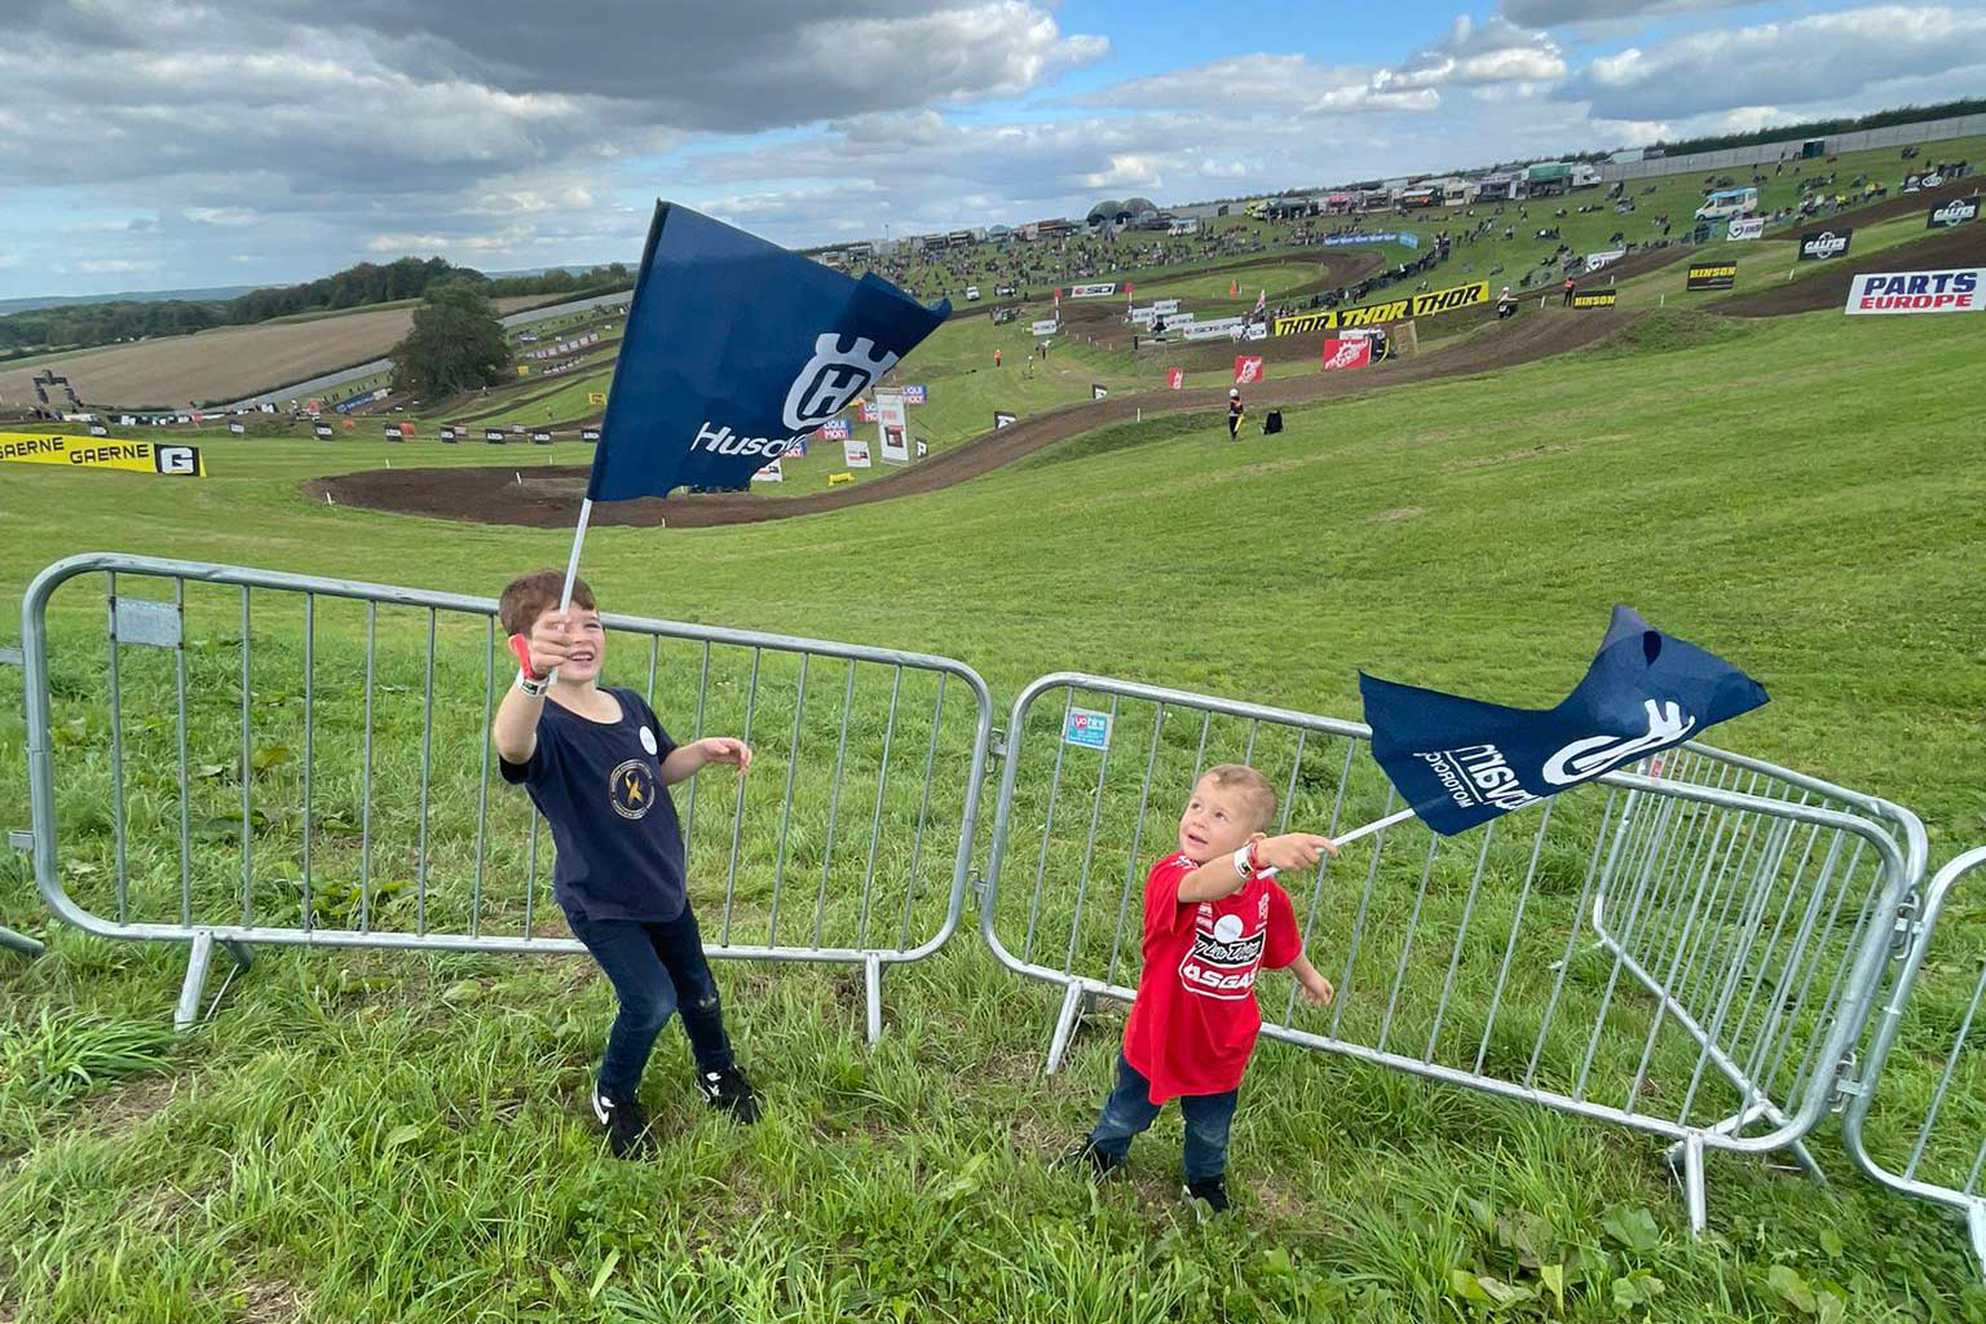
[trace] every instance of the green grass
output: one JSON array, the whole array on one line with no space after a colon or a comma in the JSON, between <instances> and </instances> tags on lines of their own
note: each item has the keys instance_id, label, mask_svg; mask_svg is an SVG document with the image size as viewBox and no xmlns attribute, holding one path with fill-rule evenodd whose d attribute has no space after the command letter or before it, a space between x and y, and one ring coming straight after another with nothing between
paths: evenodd
<instances>
[{"instance_id":1,"label":"green grass","mask_svg":"<svg viewBox=\"0 0 1986 1324\"><path fill-rule=\"evenodd\" d=\"M1042 1164L1094 1116L1115 1047L1110 1018L1082 1033L1063 1075L1037 1074L1057 998L1000 972L971 935L885 981L886 1042L862 1048L859 985L843 971L721 965L733 1033L772 1107L760 1128L739 1133L693 1104L681 1036L666 1032L645 1089L666 1138L658 1161L631 1169L604 1157L580 1110L612 999L585 961L263 950L198 1035L160 1039L184 951L95 941L47 921L19 856L0 857L0 922L50 941L36 963L1 956L0 1317L40 1320L665 1318L838 1319L1982 1319L1986 1309L1957 1226L1852 1174L1825 1122L1813 1145L1836 1182L1825 1191L1740 1158L1711 1161L1711 1237L1692 1244L1656 1144L1616 1130L1266 1043L1251 1069L1233 1142L1240 1217L1201 1229L1171 1201L1180 1124L1170 1114L1134 1153L1129 1179L1095 1190ZM1216 417L1159 419L1080 439L1005 472L927 497L749 528L593 531L584 570L609 609L948 652L985 673L1000 709L1035 674L1072 667L1325 713L1356 714L1356 668L1518 704L1550 703L1570 687L1617 600L1741 663L1770 687L1773 703L1715 733L1719 743L1893 797L1925 816L1937 861L1986 837L1976 753L1986 729L1986 659L1977 625L1985 477L1953 452L1974 408L1964 390L1921 390L1898 412L1893 384L1963 382L1986 352L1986 326L1965 318L1851 318L1825 313L1727 328L1666 316L1630 347L1286 411L1287 434L1231 448ZM562 562L566 533L434 523L306 504L297 480L417 454L422 462L492 462L474 447L391 446L362 435L350 442L213 440L201 484L17 466L0 469L0 592L71 550L110 548L492 594L515 569ZM99 903L109 898L99 591L79 582L56 597L56 715L68 884ZM236 599L195 590L191 652L199 816L195 904L225 911L236 887L226 815L238 809ZM1900 1163L1978 969L1980 905L1960 901L1871 1125L1881 1155ZM274 813L296 793L296 734L297 611L257 598L255 745L271 908L297 829ZM462 897L481 706L480 639L444 630L434 835L437 906ZM323 605L318 626L319 741L325 878L351 880L359 612ZM378 880L403 879L419 756L420 617L383 611ZM129 651L139 904L177 906L166 712L167 658ZM1095 920L1072 928L1079 851L1051 850L1042 932L1094 953ZM503 794L492 877L502 915L515 920L528 816ZM1969 1073L1926 1171L1961 1178L1985 1110ZM0 804L23 804L17 672L0 668ZM1033 881L1040 798L1026 803L998 922L1009 935ZM749 804L739 914L761 919L772 843ZM1413 1031L1445 973L1448 947L1430 940L1412 958ZM670 653L657 688L663 718L687 727L692 663ZM1417 872L1383 880L1375 931L1397 941ZM739 659L722 658L706 730L737 721ZM835 713L839 677L815 675L801 724L812 741ZM762 712L755 738L776 777L794 707ZM704 819L694 845L706 924L723 893ZM1142 855L1168 827L1180 770L1166 762ZM1423 919L1441 933L1461 890L1444 864ZM1112 780L1103 848L1125 868L1121 783ZM1344 1003L1359 1025L1379 1007L1364 957ZM615 639L610 672L642 685L646 649ZM1482 899L1486 923L1511 903L1499 853ZM1346 955L1328 924L1311 954L1333 979ZM1041 733L1029 733L1026 784L1040 787ZM1481 1006L1471 957L1456 1010ZM818 768L801 780L801 803L819 814ZM986 341L959 342L955 385ZM1322 812L1305 772L1298 813ZM377 903L404 923L404 888ZM1583 791L1562 812L1598 813Z\"/></svg>"}]
</instances>

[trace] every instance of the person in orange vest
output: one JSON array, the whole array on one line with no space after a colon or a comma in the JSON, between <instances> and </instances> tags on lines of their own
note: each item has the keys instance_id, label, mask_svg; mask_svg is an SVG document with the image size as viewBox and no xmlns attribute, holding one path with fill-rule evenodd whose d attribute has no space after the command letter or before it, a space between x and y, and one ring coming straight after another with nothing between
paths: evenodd
<instances>
[{"instance_id":1,"label":"person in orange vest","mask_svg":"<svg viewBox=\"0 0 1986 1324\"><path fill-rule=\"evenodd\" d=\"M1229 392L1227 423L1231 441L1238 439L1238 433L1244 414L1244 406L1238 388L1231 388Z\"/></svg>"},{"instance_id":2,"label":"person in orange vest","mask_svg":"<svg viewBox=\"0 0 1986 1324\"><path fill-rule=\"evenodd\" d=\"M1575 279L1568 275L1564 282L1562 306L1570 308L1573 304L1576 288Z\"/></svg>"},{"instance_id":3,"label":"person in orange vest","mask_svg":"<svg viewBox=\"0 0 1986 1324\"><path fill-rule=\"evenodd\" d=\"M1002 351L996 347L994 354L994 364L996 368L1000 368L1002 361Z\"/></svg>"}]
</instances>

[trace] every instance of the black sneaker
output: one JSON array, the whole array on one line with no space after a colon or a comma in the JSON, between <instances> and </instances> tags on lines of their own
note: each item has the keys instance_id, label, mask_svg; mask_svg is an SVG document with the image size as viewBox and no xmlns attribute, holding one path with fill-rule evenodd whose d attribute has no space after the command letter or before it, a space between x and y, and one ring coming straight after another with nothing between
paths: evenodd
<instances>
[{"instance_id":1,"label":"black sneaker","mask_svg":"<svg viewBox=\"0 0 1986 1324\"><path fill-rule=\"evenodd\" d=\"M606 1132L611 1150L616 1157L624 1159L644 1158L651 1153L654 1143L645 1111L636 1099L614 1100L602 1095L596 1088L591 1099L594 1114Z\"/></svg>"},{"instance_id":2,"label":"black sneaker","mask_svg":"<svg viewBox=\"0 0 1986 1324\"><path fill-rule=\"evenodd\" d=\"M1231 1208L1223 1176L1215 1176L1184 1184L1181 1196L1194 1207L1197 1217L1203 1222L1210 1217L1227 1212Z\"/></svg>"},{"instance_id":3,"label":"black sneaker","mask_svg":"<svg viewBox=\"0 0 1986 1324\"><path fill-rule=\"evenodd\" d=\"M759 1100L744 1072L734 1066L720 1070L699 1072L697 1082L700 1091L708 1104L714 1109L728 1113L739 1123L749 1125L756 1122L761 1114Z\"/></svg>"},{"instance_id":4,"label":"black sneaker","mask_svg":"<svg viewBox=\"0 0 1986 1324\"><path fill-rule=\"evenodd\" d=\"M1090 1135L1084 1135L1067 1149L1055 1162L1055 1167L1085 1167L1092 1179L1101 1179L1123 1165L1125 1159L1109 1155L1099 1149Z\"/></svg>"}]
</instances>

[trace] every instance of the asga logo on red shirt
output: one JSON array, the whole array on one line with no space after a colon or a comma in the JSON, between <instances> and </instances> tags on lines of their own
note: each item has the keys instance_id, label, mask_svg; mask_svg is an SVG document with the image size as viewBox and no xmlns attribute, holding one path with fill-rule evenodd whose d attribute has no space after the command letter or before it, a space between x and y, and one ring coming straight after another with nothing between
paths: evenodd
<instances>
[{"instance_id":1,"label":"asga logo on red shirt","mask_svg":"<svg viewBox=\"0 0 1986 1324\"><path fill-rule=\"evenodd\" d=\"M1179 968L1182 985L1193 993L1221 1000L1244 1000L1252 996L1253 987L1264 952L1268 928L1269 896L1265 893L1259 898L1253 930L1249 930L1241 916L1230 913L1216 916L1212 903L1201 902L1196 913L1194 939Z\"/></svg>"}]
</instances>

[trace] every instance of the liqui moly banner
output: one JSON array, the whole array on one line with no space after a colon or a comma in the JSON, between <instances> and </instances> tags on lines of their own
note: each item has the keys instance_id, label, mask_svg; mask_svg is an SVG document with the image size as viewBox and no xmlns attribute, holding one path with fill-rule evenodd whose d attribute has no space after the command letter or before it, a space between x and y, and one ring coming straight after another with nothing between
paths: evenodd
<instances>
[{"instance_id":1,"label":"liqui moly banner","mask_svg":"<svg viewBox=\"0 0 1986 1324\"><path fill-rule=\"evenodd\" d=\"M927 403L928 399L927 386L922 384L911 384L901 387L902 398L905 404L915 406L921 406Z\"/></svg>"},{"instance_id":2,"label":"liqui moly banner","mask_svg":"<svg viewBox=\"0 0 1986 1324\"><path fill-rule=\"evenodd\" d=\"M866 399L857 401L857 421L864 423L872 423L877 421L877 411L873 401Z\"/></svg>"},{"instance_id":3,"label":"liqui moly banner","mask_svg":"<svg viewBox=\"0 0 1986 1324\"><path fill-rule=\"evenodd\" d=\"M851 438L843 442L845 466L849 468L868 468L873 466L867 441Z\"/></svg>"},{"instance_id":4,"label":"liqui moly banner","mask_svg":"<svg viewBox=\"0 0 1986 1324\"><path fill-rule=\"evenodd\" d=\"M1321 370L1333 370L1368 367L1371 361L1372 343L1368 338L1343 339L1331 338L1324 341L1321 353Z\"/></svg>"},{"instance_id":5,"label":"liqui moly banner","mask_svg":"<svg viewBox=\"0 0 1986 1324\"><path fill-rule=\"evenodd\" d=\"M1233 383L1237 385L1257 384L1264 379L1264 358L1258 355L1243 355L1235 357Z\"/></svg>"},{"instance_id":6,"label":"liqui moly banner","mask_svg":"<svg viewBox=\"0 0 1986 1324\"><path fill-rule=\"evenodd\" d=\"M818 432L823 441L847 441L851 434L850 421L845 418L834 418L824 423Z\"/></svg>"},{"instance_id":7,"label":"liqui moly banner","mask_svg":"<svg viewBox=\"0 0 1986 1324\"><path fill-rule=\"evenodd\" d=\"M1763 217L1735 217L1730 220L1728 230L1728 239L1734 241L1756 240L1762 237L1765 221Z\"/></svg>"},{"instance_id":8,"label":"liqui moly banner","mask_svg":"<svg viewBox=\"0 0 1986 1324\"><path fill-rule=\"evenodd\" d=\"M1844 312L1852 315L1978 312L1982 307L1982 283L1986 283L1986 267L1910 273L1858 273L1853 279Z\"/></svg>"}]
</instances>

